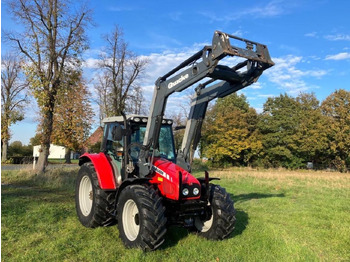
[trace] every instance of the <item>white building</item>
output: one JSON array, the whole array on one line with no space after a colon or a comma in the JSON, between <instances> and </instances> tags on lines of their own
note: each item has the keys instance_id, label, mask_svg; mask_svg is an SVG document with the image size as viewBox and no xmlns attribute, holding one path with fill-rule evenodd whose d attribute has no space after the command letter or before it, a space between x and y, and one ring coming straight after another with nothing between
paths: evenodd
<instances>
[{"instance_id":1,"label":"white building","mask_svg":"<svg viewBox=\"0 0 350 262\"><path fill-rule=\"evenodd\" d=\"M64 159L65 157L66 148L63 146L61 146L50 144L50 147L48 159ZM33 147L33 157L39 157L40 151L41 146L39 145ZM71 152L71 159L74 159L75 154L76 156L75 152Z\"/></svg>"}]
</instances>

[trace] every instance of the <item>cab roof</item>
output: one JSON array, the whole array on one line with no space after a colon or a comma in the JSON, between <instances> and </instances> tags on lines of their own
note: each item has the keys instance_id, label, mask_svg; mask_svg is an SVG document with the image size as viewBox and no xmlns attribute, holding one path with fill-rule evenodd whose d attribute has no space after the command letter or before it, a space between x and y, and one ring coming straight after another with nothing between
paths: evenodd
<instances>
[{"instance_id":1,"label":"cab roof","mask_svg":"<svg viewBox=\"0 0 350 262\"><path fill-rule=\"evenodd\" d=\"M129 114L131 115L126 115L126 118L128 121L139 122L147 123L148 121L148 116L143 115ZM104 118L102 122L105 123L122 122L120 123L124 122L124 120L123 116L114 116L110 117ZM163 118L163 124L172 124L173 122L173 120Z\"/></svg>"}]
</instances>

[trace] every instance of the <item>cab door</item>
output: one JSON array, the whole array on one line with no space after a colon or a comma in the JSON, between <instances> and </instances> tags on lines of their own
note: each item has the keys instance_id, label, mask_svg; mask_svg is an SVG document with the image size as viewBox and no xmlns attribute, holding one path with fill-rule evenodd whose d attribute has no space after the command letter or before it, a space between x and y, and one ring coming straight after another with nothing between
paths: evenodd
<instances>
[{"instance_id":1,"label":"cab door","mask_svg":"<svg viewBox=\"0 0 350 262\"><path fill-rule=\"evenodd\" d=\"M117 126L121 126L120 125L119 123L107 123L106 125L105 123L104 133L103 150L109 159L112 165L117 185L120 185L122 181L122 177L121 175L122 171L124 146L123 143L123 139L119 140L115 140L113 134L113 130L115 130Z\"/></svg>"}]
</instances>

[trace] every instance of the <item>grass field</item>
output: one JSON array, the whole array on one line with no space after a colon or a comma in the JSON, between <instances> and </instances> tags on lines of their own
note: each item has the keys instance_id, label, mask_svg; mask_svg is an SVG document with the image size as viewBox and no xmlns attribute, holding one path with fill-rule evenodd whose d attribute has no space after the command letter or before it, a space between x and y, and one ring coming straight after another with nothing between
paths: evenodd
<instances>
[{"instance_id":1,"label":"grass field","mask_svg":"<svg viewBox=\"0 0 350 262\"><path fill-rule=\"evenodd\" d=\"M70 169L60 171L55 170L43 177L26 172L10 171L2 172L1 256L3 261L177 261L350 261L350 174L345 174L330 172L319 172L274 170L262 171L243 169L235 169L209 172L211 176L216 176L222 179L217 182L232 194L237 212L237 222L235 231L227 240L216 242L203 239L194 234L189 234L185 229L169 228L165 244L157 251L145 253L139 250L125 249L118 237L118 231L116 227L88 229L80 225L75 214L73 181L77 171Z\"/></svg>"}]
</instances>

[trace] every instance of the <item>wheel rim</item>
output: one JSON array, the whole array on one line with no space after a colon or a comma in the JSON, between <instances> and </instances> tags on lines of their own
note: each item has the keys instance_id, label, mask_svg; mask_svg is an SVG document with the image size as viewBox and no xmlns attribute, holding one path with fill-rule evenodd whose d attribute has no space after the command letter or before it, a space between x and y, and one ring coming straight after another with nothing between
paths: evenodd
<instances>
[{"instance_id":1,"label":"wheel rim","mask_svg":"<svg viewBox=\"0 0 350 262\"><path fill-rule=\"evenodd\" d=\"M213 211L212 214L209 220L205 221L203 221L198 217L195 218L195 227L201 232L207 232L212 227L213 223Z\"/></svg>"},{"instance_id":2,"label":"wheel rim","mask_svg":"<svg viewBox=\"0 0 350 262\"><path fill-rule=\"evenodd\" d=\"M137 237L140 229L140 224L139 211L136 204L133 200L129 199L125 204L123 209L122 220L125 235L130 241L134 241Z\"/></svg>"},{"instance_id":3,"label":"wheel rim","mask_svg":"<svg viewBox=\"0 0 350 262\"><path fill-rule=\"evenodd\" d=\"M79 188L79 201L80 209L82 213L84 216L88 216L90 213L92 208L93 196L92 184L90 179L86 174L81 180Z\"/></svg>"}]
</instances>

